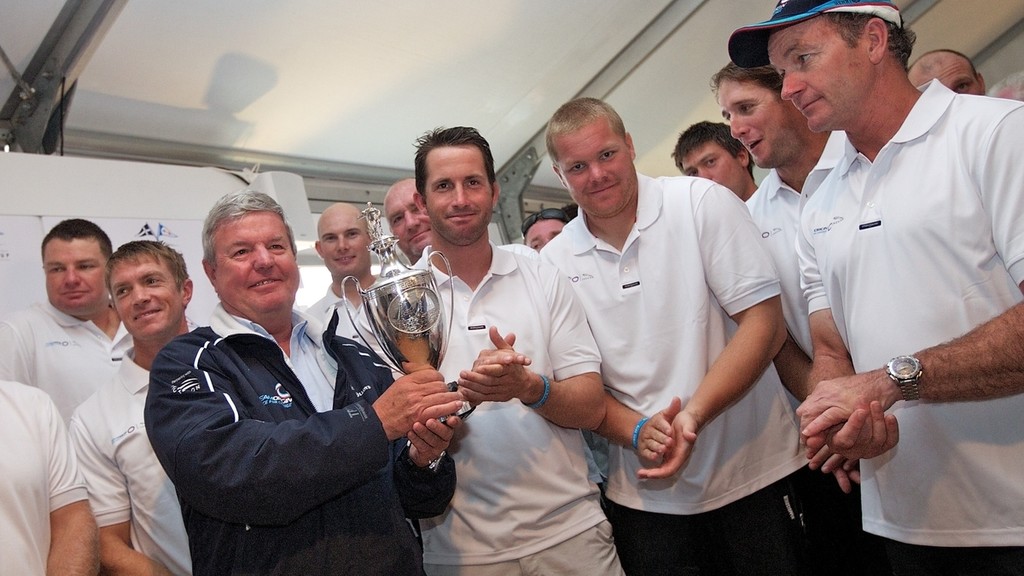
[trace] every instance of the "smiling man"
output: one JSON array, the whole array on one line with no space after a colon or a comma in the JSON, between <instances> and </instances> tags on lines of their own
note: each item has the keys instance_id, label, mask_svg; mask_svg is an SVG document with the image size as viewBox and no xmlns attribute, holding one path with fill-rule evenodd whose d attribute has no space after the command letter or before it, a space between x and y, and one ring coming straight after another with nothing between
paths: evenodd
<instances>
[{"instance_id":1,"label":"smiling man","mask_svg":"<svg viewBox=\"0 0 1024 576\"><path fill-rule=\"evenodd\" d=\"M711 181L693 177L652 178L636 173L634 144L617 112L606 102L583 97L560 106L548 124L546 140L554 171L582 211L540 254L570 278L601 351L606 415L597 431L611 442L607 490L617 549L627 574L650 575L694 573L766 575L807 573L802 560L799 521L794 513L789 476L802 466L795 418L771 362L785 339L777 277L745 207L731 191Z\"/></svg>"},{"instance_id":2,"label":"smiling man","mask_svg":"<svg viewBox=\"0 0 1024 576\"><path fill-rule=\"evenodd\" d=\"M802 202L810 197L841 156L846 134L810 131L802 114L791 103L781 99L782 78L771 66L743 69L730 62L713 76L711 82L724 118L729 122L732 133L749 151L757 165L770 171L746 205L761 232L761 242L771 256L781 280L783 312L788 332L787 340L773 362L784 384L794 397L794 406L808 395L812 348L806 301L800 283L800 271L796 248ZM888 574L887 559L880 539L864 533L861 528L860 492L853 462L843 463L837 459L821 462L830 454L826 451L813 464L814 469L804 468L794 477L803 505L805 534L808 541L808 554L820 572L836 575Z\"/></svg>"},{"instance_id":3,"label":"smiling man","mask_svg":"<svg viewBox=\"0 0 1024 576\"><path fill-rule=\"evenodd\" d=\"M163 243L152 241L133 241L120 246L107 261L106 276L113 302L135 345L126 353L116 377L102 387L74 411L69 428L89 494L89 500L99 526L100 562L105 573L166 575L191 573L188 543L174 487L160 466L146 435L143 416L149 384L149 372L155 355L175 337L188 331L185 309L191 299L193 287L182 255Z\"/></svg>"},{"instance_id":4,"label":"smiling man","mask_svg":"<svg viewBox=\"0 0 1024 576\"><path fill-rule=\"evenodd\" d=\"M220 300L209 325L174 339L154 359L145 414L146 429L158 457L179 494L196 574L301 574L310 576L361 573L412 576L421 574L421 552L406 518L433 516L443 511L455 487L454 464L444 452L460 419L437 420L461 408L461 395L449 391L438 372L424 368L396 380L367 348L337 335L334 323L325 326L293 308L299 281L294 238L280 205L265 194L248 190L224 196L213 206L203 228L204 269Z\"/></svg>"},{"instance_id":5,"label":"smiling man","mask_svg":"<svg viewBox=\"0 0 1024 576\"><path fill-rule=\"evenodd\" d=\"M521 573L528 566L530 573L589 576L613 576L623 574L611 538L611 529L600 507L598 487L589 481L583 437L579 429L596 428L603 414L600 357L582 310L567 282L554 268L531 257L496 248L488 238L488 225L500 192L489 144L474 128L458 127L433 131L418 139L415 159L418 205L431 219L434 241L430 248L444 254L452 265L452 276L433 268L447 311L455 318L441 372L457 381L467 400L478 407L451 445L460 480L450 506L440 516L422 521L426 571L429 576L488 576ZM426 255L416 265L426 266Z\"/></svg>"},{"instance_id":6,"label":"smiling man","mask_svg":"<svg viewBox=\"0 0 1024 576\"><path fill-rule=\"evenodd\" d=\"M387 191L384 202L385 217L393 234L398 239L398 245L401 250L411 262L416 262L420 257L425 247L431 243L431 226L429 216L417 206L415 199L417 192L415 179L409 178L394 183Z\"/></svg>"},{"instance_id":7,"label":"smiling man","mask_svg":"<svg viewBox=\"0 0 1024 576\"><path fill-rule=\"evenodd\" d=\"M361 308L362 300L355 284L350 281L346 287L342 285L345 278L351 276L356 278L364 290L370 287L375 279L371 272L371 256L368 246L370 242L366 221L357 207L346 203L335 203L323 211L318 222L318 239L315 244L315 248L331 275L332 281L325 296L306 310L307 314L326 322L330 306L336 306L339 318L338 334L358 341L359 337L345 309L341 298L345 298L357 309Z\"/></svg>"},{"instance_id":8,"label":"smiling man","mask_svg":"<svg viewBox=\"0 0 1024 576\"><path fill-rule=\"evenodd\" d=\"M76 407L115 375L124 352L131 346L131 339L111 305L104 281L104 266L112 250L108 235L92 221L70 218L57 224L42 240L42 255L47 301L14 314L0 323L0 377L38 387L49 394L66 422Z\"/></svg>"},{"instance_id":9,"label":"smiling man","mask_svg":"<svg viewBox=\"0 0 1024 576\"><path fill-rule=\"evenodd\" d=\"M839 132L832 140L828 155L824 153L830 133L815 133L808 129L805 118L792 104L781 99L782 78L770 67L743 69L730 62L712 78L711 83L724 117L728 121L732 135L747 149L757 166L771 170L758 189L745 203L760 231L760 236L780 275L783 310L789 337L774 362L784 384L796 399L803 400L808 393L806 379L810 366L811 343L806 300L800 287L800 279L795 247L802 195L809 196L834 165L842 147L844 136Z\"/></svg>"}]
</instances>

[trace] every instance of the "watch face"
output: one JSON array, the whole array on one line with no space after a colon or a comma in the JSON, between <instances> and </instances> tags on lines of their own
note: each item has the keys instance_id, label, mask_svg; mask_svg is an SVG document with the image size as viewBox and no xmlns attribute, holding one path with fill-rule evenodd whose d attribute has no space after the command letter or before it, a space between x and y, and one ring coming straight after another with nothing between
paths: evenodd
<instances>
[{"instance_id":1,"label":"watch face","mask_svg":"<svg viewBox=\"0 0 1024 576\"><path fill-rule=\"evenodd\" d=\"M892 359L890 366L890 370L898 379L907 379L915 377L920 371L920 363L916 358L903 356Z\"/></svg>"}]
</instances>

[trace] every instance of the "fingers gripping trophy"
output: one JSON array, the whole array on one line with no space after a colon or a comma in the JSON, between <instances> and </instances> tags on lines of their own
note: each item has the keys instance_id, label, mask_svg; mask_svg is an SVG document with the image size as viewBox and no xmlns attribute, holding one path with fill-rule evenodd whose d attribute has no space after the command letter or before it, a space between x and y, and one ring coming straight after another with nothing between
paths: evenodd
<instances>
[{"instance_id":1,"label":"fingers gripping trophy","mask_svg":"<svg viewBox=\"0 0 1024 576\"><path fill-rule=\"evenodd\" d=\"M409 369L426 364L438 369L443 360L451 328L451 317L445 313L432 270L432 259L436 255L443 261L448 275L452 275L450 264L441 252L431 252L427 259L427 270L412 269L400 260L396 252L397 239L383 233L380 220L381 212L369 202L362 212L371 241L367 249L378 256L381 269L373 285L364 290L357 278L348 275L343 281L343 290L351 280L361 296L372 336L378 344L384 359L393 370L407 374ZM358 313L347 299L342 299L353 326L360 327L355 318ZM465 418L475 409L467 402L455 415ZM373 348L360 328L356 331L368 347ZM457 382L449 382L449 391L457 391Z\"/></svg>"}]
</instances>

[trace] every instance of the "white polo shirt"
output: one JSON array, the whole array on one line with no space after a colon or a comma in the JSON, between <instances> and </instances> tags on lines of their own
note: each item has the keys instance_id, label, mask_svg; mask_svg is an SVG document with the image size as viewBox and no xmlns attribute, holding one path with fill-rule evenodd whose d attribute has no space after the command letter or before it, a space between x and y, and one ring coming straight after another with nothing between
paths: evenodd
<instances>
[{"instance_id":1,"label":"white polo shirt","mask_svg":"<svg viewBox=\"0 0 1024 576\"><path fill-rule=\"evenodd\" d=\"M843 151L846 139L845 133L840 131L831 134L818 162L806 178L802 193L796 191L782 181L776 169L772 169L746 203L752 218L759 229L762 245L771 256L780 278L782 303L787 328L801 349L810 357L812 353L812 347L806 300L800 285L800 271L796 248L801 206L835 165Z\"/></svg>"},{"instance_id":2,"label":"white polo shirt","mask_svg":"<svg viewBox=\"0 0 1024 576\"><path fill-rule=\"evenodd\" d=\"M69 420L75 408L96 391L99 387L113 378L124 354L132 345L131 337L121 323L113 340L91 321L83 321L61 312L48 303L38 303L27 309L16 312L0 323L0 378L24 383L41 389L49 394L65 421Z\"/></svg>"},{"instance_id":3,"label":"white polo shirt","mask_svg":"<svg viewBox=\"0 0 1024 576\"><path fill-rule=\"evenodd\" d=\"M69 431L89 493L90 504L100 528L129 521L133 548L167 567L173 574L191 574L191 562L187 538L175 489L156 457L146 434L143 415L149 380L149 372L135 364L130 350L123 359L117 376L102 387L76 410L69 425Z\"/></svg>"},{"instance_id":4,"label":"white polo shirt","mask_svg":"<svg viewBox=\"0 0 1024 576\"><path fill-rule=\"evenodd\" d=\"M50 526L50 513L69 504L87 499L87 493L62 419L50 398L40 390L14 382L0 381L0 436L4 443L4 457L0 469L0 555L3 574L44 575L51 541Z\"/></svg>"},{"instance_id":5,"label":"white polo shirt","mask_svg":"<svg viewBox=\"0 0 1024 576\"><path fill-rule=\"evenodd\" d=\"M604 384L621 403L647 416L666 408L674 396L686 404L737 328L729 317L779 293L779 283L769 256L761 248L755 227L745 206L730 191L708 180L683 177L653 179L640 174L636 223L621 251L594 237L586 228L584 218L573 219L541 252L541 259L554 263L568 276L587 313L602 356ZM724 506L779 480L804 465L795 417L772 365L746 394L703 428L686 467L669 479L638 481L636 475L642 464L633 449L611 444L607 496L615 502L634 509L671 514L697 514Z\"/></svg>"},{"instance_id":6,"label":"white polo shirt","mask_svg":"<svg viewBox=\"0 0 1024 576\"><path fill-rule=\"evenodd\" d=\"M811 312L829 307L859 373L879 368L896 355L915 352L958 337L1023 300L1018 284L1024 279L1024 165L1019 156L1024 147L1024 104L1012 101L954 94L937 82L930 83L897 133L871 163L848 144L842 160L803 208L799 249L802 273ZM1024 546L1024 435L1024 394L988 401L943 403L899 402L891 409L900 423L900 444L881 456L861 463L864 529L901 542L934 546Z\"/></svg>"},{"instance_id":7,"label":"white polo shirt","mask_svg":"<svg viewBox=\"0 0 1024 576\"><path fill-rule=\"evenodd\" d=\"M517 559L549 548L584 532L606 519L600 507L597 487L589 481L581 431L557 426L516 400L505 403L482 403L460 428L449 450L457 466L458 482L453 499L444 515L422 521L425 564L486 564ZM440 370L449 381L457 379L461 370L470 369L481 350L493 348L487 330L494 325L503 336L513 331L517 337L515 349L533 359L529 370L560 380L600 369L600 358L583 310L564 278L554 268L535 259L493 247L490 270L474 292L459 278L452 278L433 268L446 310L454 315L450 341ZM425 267L424 258L416 266Z\"/></svg>"},{"instance_id":8,"label":"white polo shirt","mask_svg":"<svg viewBox=\"0 0 1024 576\"><path fill-rule=\"evenodd\" d=\"M332 306L336 307L339 319L336 334L356 341L363 342L352 323L343 298L334 294L332 286L328 286L326 295L318 301L305 309L304 313L317 319L326 327L330 320L329 314ZM362 309L361 304L357 309L356 317L358 322ZM370 286L363 286L364 291Z\"/></svg>"}]
</instances>

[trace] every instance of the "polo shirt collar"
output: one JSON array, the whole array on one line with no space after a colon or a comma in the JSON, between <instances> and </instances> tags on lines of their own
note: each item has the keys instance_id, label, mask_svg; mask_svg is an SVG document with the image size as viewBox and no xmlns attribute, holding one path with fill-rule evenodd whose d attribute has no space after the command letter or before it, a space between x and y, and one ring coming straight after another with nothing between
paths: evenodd
<instances>
[{"instance_id":1,"label":"polo shirt collar","mask_svg":"<svg viewBox=\"0 0 1024 576\"><path fill-rule=\"evenodd\" d=\"M797 192L784 183L779 176L776 169L772 169L764 179L758 192L759 193L766 194L769 199L775 199L783 188L795 193Z\"/></svg>"},{"instance_id":2,"label":"polo shirt collar","mask_svg":"<svg viewBox=\"0 0 1024 576\"><path fill-rule=\"evenodd\" d=\"M123 356L119 369L121 382L124 388L129 394L134 395L147 389L149 381L149 371L142 368L137 365L134 360L134 348L132 348Z\"/></svg>"},{"instance_id":3,"label":"polo shirt collar","mask_svg":"<svg viewBox=\"0 0 1024 576\"><path fill-rule=\"evenodd\" d=\"M957 94L944 86L937 80L933 80L924 86L921 96L915 104L897 132L883 148L883 150L892 144L901 144L906 143L926 135L947 112ZM860 154L846 138L844 156L837 165L840 174L847 173Z\"/></svg>"},{"instance_id":4,"label":"polo shirt collar","mask_svg":"<svg viewBox=\"0 0 1024 576\"><path fill-rule=\"evenodd\" d=\"M890 141L890 143L906 143L925 135L932 129L942 116L946 114L955 97L956 93L948 89L937 80L933 80L925 85L921 95L900 128Z\"/></svg>"},{"instance_id":5,"label":"polo shirt collar","mask_svg":"<svg viewBox=\"0 0 1024 576\"><path fill-rule=\"evenodd\" d=\"M211 316L210 325L214 332L223 337L241 334L259 335L274 342L273 337L260 325L247 319L232 315L225 310L222 303L218 303ZM291 313L292 339L304 337L311 339L318 348L322 346L322 334L324 327L318 319L308 316L297 310L293 309Z\"/></svg>"},{"instance_id":6,"label":"polo shirt collar","mask_svg":"<svg viewBox=\"0 0 1024 576\"><path fill-rule=\"evenodd\" d=\"M513 273L518 267L518 263L512 251L498 248L493 242L489 242L492 256L488 272L481 283L481 287L492 275L503 276ZM446 271L437 266L431 266L431 269L435 271L440 280L439 285L443 285L451 280L451 278ZM426 259L432 247L429 245L424 248L423 254L413 267L419 269L426 269L427 265Z\"/></svg>"},{"instance_id":7,"label":"polo shirt collar","mask_svg":"<svg viewBox=\"0 0 1024 576\"><path fill-rule=\"evenodd\" d=\"M636 222L635 226L637 230L644 230L655 223L662 211L663 203L663 195L646 193L645 190L650 190L658 185L658 180L638 173L638 193Z\"/></svg>"},{"instance_id":8,"label":"polo shirt collar","mask_svg":"<svg viewBox=\"0 0 1024 576\"><path fill-rule=\"evenodd\" d=\"M53 317L60 326L65 328L82 325L90 321L80 319L65 313L55 307L48 301L43 303L42 303L39 304L47 313Z\"/></svg>"}]
</instances>

